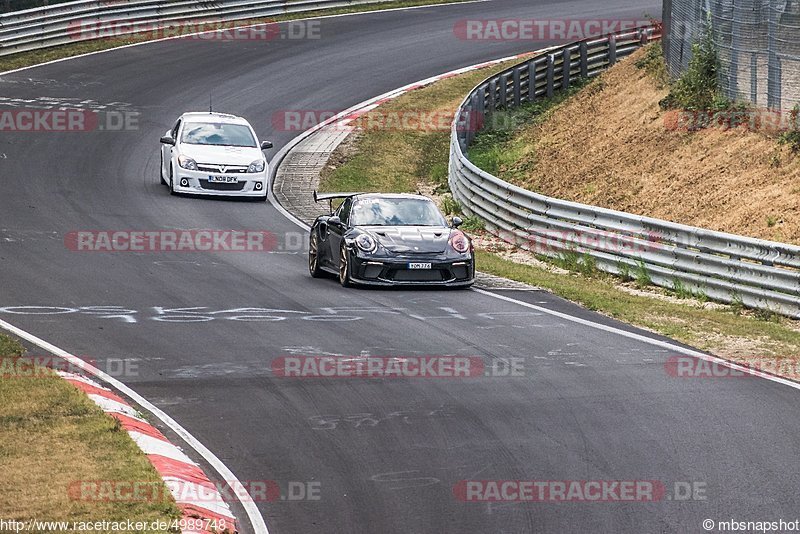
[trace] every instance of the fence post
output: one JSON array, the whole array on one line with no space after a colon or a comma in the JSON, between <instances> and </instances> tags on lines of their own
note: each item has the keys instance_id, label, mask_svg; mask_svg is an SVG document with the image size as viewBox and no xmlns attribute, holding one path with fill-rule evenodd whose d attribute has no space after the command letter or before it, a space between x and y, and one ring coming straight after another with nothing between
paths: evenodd
<instances>
[{"instance_id":1,"label":"fence post","mask_svg":"<svg viewBox=\"0 0 800 534\"><path fill-rule=\"evenodd\" d=\"M551 98L554 93L554 70L555 56L551 54L547 54L547 64L546 87L546 94L547 98Z\"/></svg>"},{"instance_id":2,"label":"fence post","mask_svg":"<svg viewBox=\"0 0 800 534\"><path fill-rule=\"evenodd\" d=\"M488 110L493 112L496 108L496 79L492 79L489 84Z\"/></svg>"},{"instance_id":3,"label":"fence post","mask_svg":"<svg viewBox=\"0 0 800 534\"><path fill-rule=\"evenodd\" d=\"M521 75L520 68L515 68L513 71L514 97L514 106L516 107L521 104Z\"/></svg>"},{"instance_id":4,"label":"fence post","mask_svg":"<svg viewBox=\"0 0 800 534\"><path fill-rule=\"evenodd\" d=\"M614 65L617 61L616 40L616 36L612 34L608 38L608 44L609 48L608 51L608 55L609 67Z\"/></svg>"},{"instance_id":5,"label":"fence post","mask_svg":"<svg viewBox=\"0 0 800 534\"><path fill-rule=\"evenodd\" d=\"M588 78L588 43L584 41L580 43L579 47L580 51L580 61L581 77L585 79Z\"/></svg>"},{"instance_id":6,"label":"fence post","mask_svg":"<svg viewBox=\"0 0 800 534\"><path fill-rule=\"evenodd\" d=\"M485 99L485 90L480 90L480 96L477 100L476 124L475 128L476 130L474 135L473 133L473 140L478 130L482 129L485 125L486 118Z\"/></svg>"},{"instance_id":7,"label":"fence post","mask_svg":"<svg viewBox=\"0 0 800 534\"><path fill-rule=\"evenodd\" d=\"M508 90L508 74L503 74L500 78L500 88L499 103L499 107L506 108L508 104L508 98L507 100Z\"/></svg>"},{"instance_id":8,"label":"fence post","mask_svg":"<svg viewBox=\"0 0 800 534\"><path fill-rule=\"evenodd\" d=\"M565 48L562 55L562 89L565 90L569 88L571 81L571 53L569 48Z\"/></svg>"},{"instance_id":9,"label":"fence post","mask_svg":"<svg viewBox=\"0 0 800 534\"><path fill-rule=\"evenodd\" d=\"M537 64L535 60L531 60L528 65L528 102L534 102L536 95L536 76Z\"/></svg>"}]
</instances>

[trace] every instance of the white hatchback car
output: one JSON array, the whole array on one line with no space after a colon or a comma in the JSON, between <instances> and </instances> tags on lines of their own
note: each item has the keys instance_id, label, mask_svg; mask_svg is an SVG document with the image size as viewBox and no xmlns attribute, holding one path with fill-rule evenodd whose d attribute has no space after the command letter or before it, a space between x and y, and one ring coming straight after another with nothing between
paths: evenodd
<instances>
[{"instance_id":1,"label":"white hatchback car","mask_svg":"<svg viewBox=\"0 0 800 534\"><path fill-rule=\"evenodd\" d=\"M272 147L272 143L267 141L260 144L252 127L245 119L233 115L211 112L183 114L161 140L161 182L169 187L171 194L184 193L202 195L218 195L248 197L266 200L267 195L268 163L261 151Z\"/></svg>"}]
</instances>

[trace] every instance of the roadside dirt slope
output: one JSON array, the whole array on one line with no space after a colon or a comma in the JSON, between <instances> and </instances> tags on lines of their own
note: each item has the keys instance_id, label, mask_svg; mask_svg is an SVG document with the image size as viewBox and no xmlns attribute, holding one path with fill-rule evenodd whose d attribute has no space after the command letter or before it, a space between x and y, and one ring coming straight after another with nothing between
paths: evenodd
<instances>
[{"instance_id":1,"label":"roadside dirt slope","mask_svg":"<svg viewBox=\"0 0 800 534\"><path fill-rule=\"evenodd\" d=\"M665 114L657 104L667 93L644 71L634 65L641 51L614 68L560 107L544 122L521 132L526 147L522 159L500 171L504 178L547 195L718 230L785 242L800 243L800 157L792 155L787 147L779 146L774 137L741 128L727 131L717 128L691 133L668 128Z\"/></svg>"}]
</instances>

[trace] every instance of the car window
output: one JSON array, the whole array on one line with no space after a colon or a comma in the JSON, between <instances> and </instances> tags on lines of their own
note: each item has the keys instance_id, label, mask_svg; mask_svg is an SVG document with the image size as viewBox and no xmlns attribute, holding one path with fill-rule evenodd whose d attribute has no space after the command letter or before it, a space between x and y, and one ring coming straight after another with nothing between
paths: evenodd
<instances>
[{"instance_id":1,"label":"car window","mask_svg":"<svg viewBox=\"0 0 800 534\"><path fill-rule=\"evenodd\" d=\"M350 223L354 226L446 226L447 222L433 202L425 199L411 198L366 198L358 201L353 207Z\"/></svg>"},{"instance_id":2,"label":"car window","mask_svg":"<svg viewBox=\"0 0 800 534\"><path fill-rule=\"evenodd\" d=\"M240 124L220 123L188 123L184 126L181 138L181 143L201 145L231 146L256 148L256 141L249 127Z\"/></svg>"},{"instance_id":3,"label":"car window","mask_svg":"<svg viewBox=\"0 0 800 534\"><path fill-rule=\"evenodd\" d=\"M347 198L340 207L338 216L344 225L347 225L349 220L351 211L352 203L352 198Z\"/></svg>"},{"instance_id":4,"label":"car window","mask_svg":"<svg viewBox=\"0 0 800 534\"><path fill-rule=\"evenodd\" d=\"M172 138L177 140L178 136L178 132L180 127L181 122L182 121L178 120L175 125L171 133Z\"/></svg>"}]
</instances>

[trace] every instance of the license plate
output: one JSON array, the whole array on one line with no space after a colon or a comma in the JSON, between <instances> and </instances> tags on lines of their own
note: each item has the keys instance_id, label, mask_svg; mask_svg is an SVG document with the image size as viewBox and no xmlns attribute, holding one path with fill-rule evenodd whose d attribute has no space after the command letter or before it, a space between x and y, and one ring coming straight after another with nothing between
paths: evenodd
<instances>
[{"instance_id":1,"label":"license plate","mask_svg":"<svg viewBox=\"0 0 800 534\"><path fill-rule=\"evenodd\" d=\"M408 269L413 270L428 270L432 268L432 263L409 263L408 265Z\"/></svg>"},{"instance_id":2,"label":"license plate","mask_svg":"<svg viewBox=\"0 0 800 534\"><path fill-rule=\"evenodd\" d=\"M232 176L211 176L210 174L208 181L214 183L238 183L238 177Z\"/></svg>"}]
</instances>

